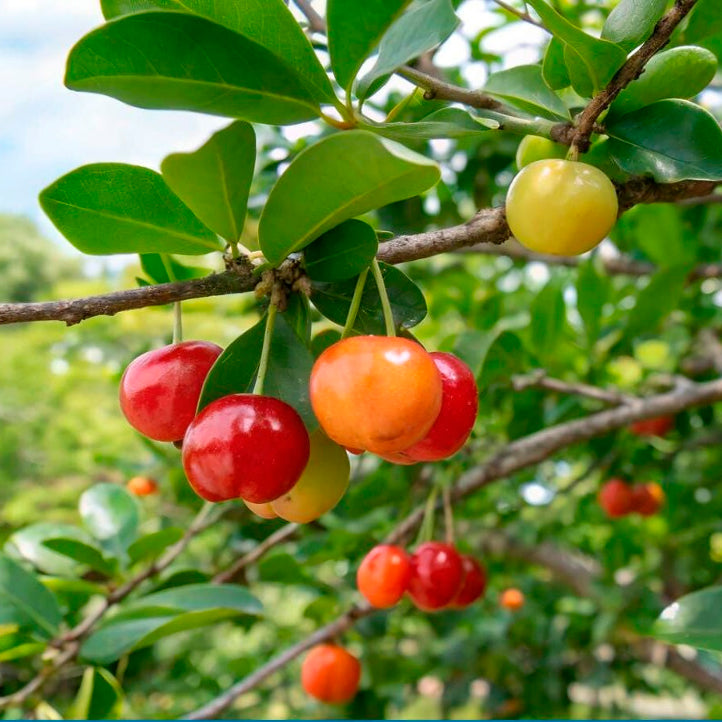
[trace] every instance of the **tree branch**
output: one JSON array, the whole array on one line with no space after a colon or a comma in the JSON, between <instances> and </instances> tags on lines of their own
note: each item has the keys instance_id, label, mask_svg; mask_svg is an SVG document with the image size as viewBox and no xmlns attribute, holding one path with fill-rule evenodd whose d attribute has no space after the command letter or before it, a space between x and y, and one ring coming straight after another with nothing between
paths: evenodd
<instances>
[{"instance_id":1,"label":"tree branch","mask_svg":"<svg viewBox=\"0 0 722 722\"><path fill-rule=\"evenodd\" d=\"M579 116L571 145L585 153L589 146L589 138L593 131L594 125L601 113L609 107L618 95L627 85L640 76L649 60L667 43L674 30L695 5L696 0L676 0L674 6L659 20L650 36L636 52L632 54L616 73L606 88L594 97Z\"/></svg>"},{"instance_id":2,"label":"tree branch","mask_svg":"<svg viewBox=\"0 0 722 722\"><path fill-rule=\"evenodd\" d=\"M610 405L616 406L638 402L636 397L614 390L609 390L581 383L570 383L547 376L545 370L539 370L526 375L512 377L512 388L516 391L521 391L531 388L546 390L558 393L581 396Z\"/></svg>"},{"instance_id":3,"label":"tree branch","mask_svg":"<svg viewBox=\"0 0 722 722\"><path fill-rule=\"evenodd\" d=\"M403 66L396 71L397 74L425 90L424 98L428 100L436 99L457 102L474 108L481 109L497 110L504 106L501 102L482 92L471 90L451 84L409 66Z\"/></svg>"}]
</instances>

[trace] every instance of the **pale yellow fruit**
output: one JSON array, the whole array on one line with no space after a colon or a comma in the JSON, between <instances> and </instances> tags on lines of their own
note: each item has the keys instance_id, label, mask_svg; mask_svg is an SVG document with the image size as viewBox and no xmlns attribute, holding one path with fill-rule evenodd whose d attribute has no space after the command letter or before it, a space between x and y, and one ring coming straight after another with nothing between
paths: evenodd
<instances>
[{"instance_id":1,"label":"pale yellow fruit","mask_svg":"<svg viewBox=\"0 0 722 722\"><path fill-rule=\"evenodd\" d=\"M618 211L618 202L614 186L607 176L597 168L581 162L556 159L549 159L534 162L522 169L514 179L509 189L506 204L507 221L512 232L520 243L533 251L557 255L577 255L590 250L603 240L615 224Z\"/></svg>"},{"instance_id":2,"label":"pale yellow fruit","mask_svg":"<svg viewBox=\"0 0 722 722\"><path fill-rule=\"evenodd\" d=\"M265 519L272 519L277 518L277 515L269 502L263 503L255 503L243 500L245 504L254 514Z\"/></svg>"}]
</instances>

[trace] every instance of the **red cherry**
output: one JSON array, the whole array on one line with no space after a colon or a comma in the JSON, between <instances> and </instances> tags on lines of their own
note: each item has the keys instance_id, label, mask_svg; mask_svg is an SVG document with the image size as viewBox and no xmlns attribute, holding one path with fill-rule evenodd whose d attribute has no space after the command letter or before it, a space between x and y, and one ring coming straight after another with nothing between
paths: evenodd
<instances>
[{"instance_id":1,"label":"red cherry","mask_svg":"<svg viewBox=\"0 0 722 722\"><path fill-rule=\"evenodd\" d=\"M666 500L666 496L664 491L660 485L654 482L649 482L635 486L632 490L631 511L638 513L643 516L651 516L657 513L664 504Z\"/></svg>"},{"instance_id":2,"label":"red cherry","mask_svg":"<svg viewBox=\"0 0 722 722\"><path fill-rule=\"evenodd\" d=\"M456 608L463 608L468 606L477 600L484 594L487 582L485 569L479 562L472 557L464 554L461 558L462 562L463 574L464 574L459 591L452 601L452 606Z\"/></svg>"},{"instance_id":3,"label":"red cherry","mask_svg":"<svg viewBox=\"0 0 722 722\"><path fill-rule=\"evenodd\" d=\"M401 598L407 589L411 573L411 562L408 554L402 548L391 545L378 545L367 554L359 567L357 574L357 586L360 593L376 608L386 608L395 605Z\"/></svg>"},{"instance_id":4,"label":"red cherry","mask_svg":"<svg viewBox=\"0 0 722 722\"><path fill-rule=\"evenodd\" d=\"M182 439L195 414L202 387L208 373L222 351L216 344L200 341L186 341L147 352L138 357L126 368L120 383L120 403L122 411L131 426L147 437L159 441L175 442Z\"/></svg>"},{"instance_id":5,"label":"red cherry","mask_svg":"<svg viewBox=\"0 0 722 722\"><path fill-rule=\"evenodd\" d=\"M357 692L361 675L361 665L357 658L340 646L333 644L319 644L310 650L302 664L301 673L302 686L309 695L323 702L330 704L343 704L351 700Z\"/></svg>"},{"instance_id":6,"label":"red cherry","mask_svg":"<svg viewBox=\"0 0 722 722\"><path fill-rule=\"evenodd\" d=\"M291 406L275 398L248 394L237 394L220 398L204 408L189 427L183 442L182 459L186 474L194 490L204 499L215 502L239 498L256 504L269 502L288 492L299 479L309 459L310 447L309 436L299 415Z\"/></svg>"},{"instance_id":7,"label":"red cherry","mask_svg":"<svg viewBox=\"0 0 722 722\"><path fill-rule=\"evenodd\" d=\"M633 500L632 489L629 484L621 479L615 478L606 482L599 491L598 498L599 503L609 518L616 518L624 516L631 512Z\"/></svg>"},{"instance_id":8,"label":"red cherry","mask_svg":"<svg viewBox=\"0 0 722 722\"><path fill-rule=\"evenodd\" d=\"M450 457L461 449L471 433L478 411L478 390L473 373L467 365L453 354L440 352L429 353L439 372L442 382L442 403L440 412L430 430L422 440L401 452L401 455L417 461L433 461Z\"/></svg>"},{"instance_id":9,"label":"red cherry","mask_svg":"<svg viewBox=\"0 0 722 722\"><path fill-rule=\"evenodd\" d=\"M668 415L637 421L630 425L630 431L637 436L649 436L664 437L673 429L675 422L674 417Z\"/></svg>"},{"instance_id":10,"label":"red cherry","mask_svg":"<svg viewBox=\"0 0 722 722\"><path fill-rule=\"evenodd\" d=\"M433 611L448 606L460 590L463 577L463 567L461 557L453 546L438 542L428 542L419 546L411 558L411 574L408 587L408 593L415 605L419 608L426 611Z\"/></svg>"}]
</instances>

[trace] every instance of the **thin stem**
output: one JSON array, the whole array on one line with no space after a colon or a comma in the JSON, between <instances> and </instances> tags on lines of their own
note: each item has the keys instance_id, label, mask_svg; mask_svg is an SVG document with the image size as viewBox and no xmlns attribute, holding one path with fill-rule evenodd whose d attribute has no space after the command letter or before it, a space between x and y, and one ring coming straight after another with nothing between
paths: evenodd
<instances>
[{"instance_id":1,"label":"thin stem","mask_svg":"<svg viewBox=\"0 0 722 722\"><path fill-rule=\"evenodd\" d=\"M382 273L377 259L374 259L371 265L372 274L377 285L379 295L383 311L386 331L386 335L392 337L396 335L395 327L392 310Z\"/></svg>"},{"instance_id":2,"label":"thin stem","mask_svg":"<svg viewBox=\"0 0 722 722\"><path fill-rule=\"evenodd\" d=\"M359 275L347 316L346 322L342 334L342 338L347 338L350 334L352 330L359 310L368 273L369 268L365 268Z\"/></svg>"},{"instance_id":3,"label":"thin stem","mask_svg":"<svg viewBox=\"0 0 722 722\"><path fill-rule=\"evenodd\" d=\"M451 546L454 546L455 542L454 524L449 485L445 484L442 490L443 505L444 511L445 533L446 543Z\"/></svg>"},{"instance_id":4,"label":"thin stem","mask_svg":"<svg viewBox=\"0 0 722 722\"><path fill-rule=\"evenodd\" d=\"M419 533L417 539L417 545L421 543L430 541L433 537L434 525L434 520L436 508L436 502L438 494L438 486L433 486L430 492L424 507L423 520L419 529Z\"/></svg>"},{"instance_id":5,"label":"thin stem","mask_svg":"<svg viewBox=\"0 0 722 722\"><path fill-rule=\"evenodd\" d=\"M527 12L519 10L508 4L502 0L493 0L497 5L505 10L509 13L516 16L521 20L536 26L544 30L548 31L544 25L536 20Z\"/></svg>"},{"instance_id":6,"label":"thin stem","mask_svg":"<svg viewBox=\"0 0 722 722\"><path fill-rule=\"evenodd\" d=\"M183 339L182 312L180 301L176 301L173 308L174 317L172 344L181 343ZM169 282L177 282L177 278L173 270L171 259L167 253L160 254L162 262L168 276Z\"/></svg>"},{"instance_id":7,"label":"thin stem","mask_svg":"<svg viewBox=\"0 0 722 722\"><path fill-rule=\"evenodd\" d=\"M253 393L259 395L263 395L264 384L269 362L271 342L277 313L277 308L274 304L270 304L267 316L262 349L257 378L254 386Z\"/></svg>"}]
</instances>

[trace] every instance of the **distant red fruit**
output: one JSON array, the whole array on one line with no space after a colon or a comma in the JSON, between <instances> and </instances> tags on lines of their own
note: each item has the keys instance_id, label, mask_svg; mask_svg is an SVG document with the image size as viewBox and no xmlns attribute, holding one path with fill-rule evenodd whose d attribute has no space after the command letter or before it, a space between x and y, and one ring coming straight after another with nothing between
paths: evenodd
<instances>
[{"instance_id":1,"label":"distant red fruit","mask_svg":"<svg viewBox=\"0 0 722 722\"><path fill-rule=\"evenodd\" d=\"M361 563L357 573L357 586L361 594L376 608L387 608L396 604L407 590L411 574L411 563L409 555L400 547L389 545L378 545L369 552Z\"/></svg>"},{"instance_id":2,"label":"distant red fruit","mask_svg":"<svg viewBox=\"0 0 722 722\"><path fill-rule=\"evenodd\" d=\"M342 704L351 700L357 692L361 675L361 667L358 659L340 646L332 644L320 644L310 650L303 662L301 672L303 689L311 696L323 702L330 704Z\"/></svg>"},{"instance_id":3,"label":"distant red fruit","mask_svg":"<svg viewBox=\"0 0 722 722\"><path fill-rule=\"evenodd\" d=\"M157 484L152 478L141 476L137 476L132 478L127 482L126 487L129 492L137 496L144 496L151 495L157 492L158 488Z\"/></svg>"},{"instance_id":4,"label":"distant red fruit","mask_svg":"<svg viewBox=\"0 0 722 722\"><path fill-rule=\"evenodd\" d=\"M660 485L654 482L648 482L648 483L637 485L632 489L632 511L638 513L643 516L651 516L657 513L664 504L666 500L666 496L664 491Z\"/></svg>"},{"instance_id":5,"label":"distant red fruit","mask_svg":"<svg viewBox=\"0 0 722 722\"><path fill-rule=\"evenodd\" d=\"M525 603L525 596L519 589L513 588L508 588L502 592L499 603L502 607L511 611L517 611L523 607Z\"/></svg>"},{"instance_id":6,"label":"distant red fruit","mask_svg":"<svg viewBox=\"0 0 722 722\"><path fill-rule=\"evenodd\" d=\"M675 422L673 416L660 416L635 422L629 427L631 432L638 436L648 436L665 437L674 427Z\"/></svg>"},{"instance_id":7,"label":"distant red fruit","mask_svg":"<svg viewBox=\"0 0 722 722\"><path fill-rule=\"evenodd\" d=\"M629 484L617 477L606 482L599 491L598 498L599 504L610 518L618 518L626 515L632 511L633 495L632 489Z\"/></svg>"}]
</instances>

